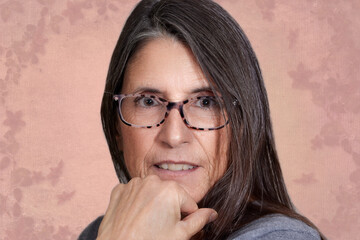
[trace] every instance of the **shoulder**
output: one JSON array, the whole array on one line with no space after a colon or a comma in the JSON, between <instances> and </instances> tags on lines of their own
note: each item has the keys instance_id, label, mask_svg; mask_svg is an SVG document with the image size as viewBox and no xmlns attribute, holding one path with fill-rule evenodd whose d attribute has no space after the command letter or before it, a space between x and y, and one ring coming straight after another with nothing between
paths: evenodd
<instances>
[{"instance_id":1,"label":"shoulder","mask_svg":"<svg viewBox=\"0 0 360 240\"><path fill-rule=\"evenodd\" d=\"M263 217L252 222L248 224L241 229L233 233L227 240L250 240L254 239L265 240L280 240L284 239L303 240L319 240L320 238L319 233L314 229L310 227L303 222L299 220L292 218L279 214L272 214Z\"/></svg>"},{"instance_id":2,"label":"shoulder","mask_svg":"<svg viewBox=\"0 0 360 240\"><path fill-rule=\"evenodd\" d=\"M78 240L95 240L97 237L99 227L103 218L103 216L100 216L86 227L83 231L78 238Z\"/></svg>"}]
</instances>

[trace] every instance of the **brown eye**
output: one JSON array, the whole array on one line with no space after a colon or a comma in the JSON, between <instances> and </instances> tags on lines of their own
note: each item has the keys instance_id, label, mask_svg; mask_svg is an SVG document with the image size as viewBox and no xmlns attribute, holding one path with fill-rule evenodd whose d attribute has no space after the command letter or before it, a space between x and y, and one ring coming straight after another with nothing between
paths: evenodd
<instances>
[{"instance_id":1,"label":"brown eye","mask_svg":"<svg viewBox=\"0 0 360 240\"><path fill-rule=\"evenodd\" d=\"M208 109L212 109L218 107L219 105L215 98L210 96L205 96L200 98L195 102L195 106L196 106L205 110Z\"/></svg>"},{"instance_id":2,"label":"brown eye","mask_svg":"<svg viewBox=\"0 0 360 240\"><path fill-rule=\"evenodd\" d=\"M148 99L144 99L143 104L146 106L151 106L155 103L154 102L151 98L146 98Z\"/></svg>"},{"instance_id":3,"label":"brown eye","mask_svg":"<svg viewBox=\"0 0 360 240\"><path fill-rule=\"evenodd\" d=\"M202 107L208 107L211 103L209 99L202 99L201 103L200 103Z\"/></svg>"},{"instance_id":4,"label":"brown eye","mask_svg":"<svg viewBox=\"0 0 360 240\"><path fill-rule=\"evenodd\" d=\"M155 107L159 105L160 104L156 99L144 96L142 96L137 98L136 97L135 102L137 106L146 108Z\"/></svg>"}]
</instances>

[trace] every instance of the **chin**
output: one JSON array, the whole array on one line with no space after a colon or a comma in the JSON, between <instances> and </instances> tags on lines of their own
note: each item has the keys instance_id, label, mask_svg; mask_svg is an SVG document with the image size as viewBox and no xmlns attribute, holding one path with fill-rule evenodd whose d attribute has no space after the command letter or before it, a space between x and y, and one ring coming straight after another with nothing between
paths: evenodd
<instances>
[{"instance_id":1,"label":"chin","mask_svg":"<svg viewBox=\"0 0 360 240\"><path fill-rule=\"evenodd\" d=\"M178 183L197 203L203 198L210 187L207 171L201 167L195 167L190 169L182 170L172 170L160 168L157 166L152 166L149 171L147 175L157 175L161 180L166 181L174 181Z\"/></svg>"}]
</instances>

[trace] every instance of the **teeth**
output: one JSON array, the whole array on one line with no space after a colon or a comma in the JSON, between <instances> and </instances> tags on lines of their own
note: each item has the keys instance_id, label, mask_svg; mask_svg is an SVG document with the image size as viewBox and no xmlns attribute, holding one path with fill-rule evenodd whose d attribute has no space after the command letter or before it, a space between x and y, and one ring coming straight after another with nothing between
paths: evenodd
<instances>
[{"instance_id":1,"label":"teeth","mask_svg":"<svg viewBox=\"0 0 360 240\"><path fill-rule=\"evenodd\" d=\"M182 170L188 170L193 168L193 166L187 165L183 165L182 168Z\"/></svg>"},{"instance_id":2,"label":"teeth","mask_svg":"<svg viewBox=\"0 0 360 240\"><path fill-rule=\"evenodd\" d=\"M169 170L174 171L178 171L182 170L182 165L180 164L168 164L168 166Z\"/></svg>"},{"instance_id":3,"label":"teeth","mask_svg":"<svg viewBox=\"0 0 360 240\"><path fill-rule=\"evenodd\" d=\"M168 164L166 163L164 163L160 165L157 165L162 169L173 171L189 170L194 168L195 166L190 165L186 164L176 164L172 163Z\"/></svg>"},{"instance_id":4,"label":"teeth","mask_svg":"<svg viewBox=\"0 0 360 240\"><path fill-rule=\"evenodd\" d=\"M158 166L163 169L168 170L168 164L165 163L160 165Z\"/></svg>"}]
</instances>

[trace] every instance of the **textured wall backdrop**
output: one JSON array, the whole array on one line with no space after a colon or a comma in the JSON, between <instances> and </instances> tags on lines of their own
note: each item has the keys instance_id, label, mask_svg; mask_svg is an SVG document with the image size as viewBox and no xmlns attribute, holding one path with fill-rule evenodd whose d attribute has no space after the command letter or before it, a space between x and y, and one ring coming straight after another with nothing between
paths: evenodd
<instances>
[{"instance_id":1,"label":"textured wall backdrop","mask_svg":"<svg viewBox=\"0 0 360 240\"><path fill-rule=\"evenodd\" d=\"M99 111L101 97L110 57L125 19L137 1L113 0L0 0L0 236L0 240L37 239L74 239L88 223L106 210L111 189L117 182L100 124ZM360 191L360 82L359 78L360 54L360 0L306 0L300 1L278 0L218 0L238 21L248 35L259 58L269 95L278 149L289 191L299 211L309 217L331 239L359 239Z\"/></svg>"}]
</instances>

